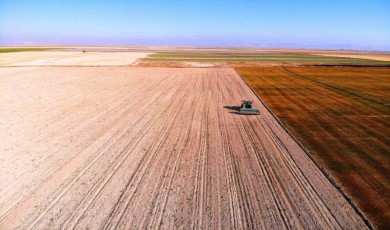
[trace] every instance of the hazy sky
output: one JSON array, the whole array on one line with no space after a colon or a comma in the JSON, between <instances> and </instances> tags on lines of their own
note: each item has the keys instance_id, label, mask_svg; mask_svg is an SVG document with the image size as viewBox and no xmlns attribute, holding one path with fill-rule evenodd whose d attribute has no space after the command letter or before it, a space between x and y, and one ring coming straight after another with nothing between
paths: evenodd
<instances>
[{"instance_id":1,"label":"hazy sky","mask_svg":"<svg viewBox=\"0 0 390 230\"><path fill-rule=\"evenodd\" d=\"M5 44L78 44L101 45L187 45L210 46L236 46L318 48L334 48L390 50L390 0L324 0L296 1L292 0L256 1L210 1L139 1L59 0L27 0L23 1L13 0L0 0L0 43Z\"/></svg>"}]
</instances>

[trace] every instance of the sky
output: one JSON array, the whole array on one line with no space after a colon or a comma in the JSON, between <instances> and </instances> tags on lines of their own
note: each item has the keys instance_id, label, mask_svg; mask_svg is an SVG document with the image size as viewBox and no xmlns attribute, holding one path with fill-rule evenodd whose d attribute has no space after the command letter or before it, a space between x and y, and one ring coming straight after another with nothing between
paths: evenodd
<instances>
[{"instance_id":1,"label":"sky","mask_svg":"<svg viewBox=\"0 0 390 230\"><path fill-rule=\"evenodd\" d=\"M0 44L5 45L150 45L236 47L348 49L371 50L390 50L390 0L309 0L237 1L230 0L188 1L116 0L106 1L98 0L0 0Z\"/></svg>"}]
</instances>

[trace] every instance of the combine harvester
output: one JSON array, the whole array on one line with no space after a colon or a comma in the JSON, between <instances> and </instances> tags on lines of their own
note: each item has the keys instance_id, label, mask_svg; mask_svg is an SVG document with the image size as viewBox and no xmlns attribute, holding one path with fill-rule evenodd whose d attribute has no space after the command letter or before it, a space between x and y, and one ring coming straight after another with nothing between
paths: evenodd
<instances>
[{"instance_id":1,"label":"combine harvester","mask_svg":"<svg viewBox=\"0 0 390 230\"><path fill-rule=\"evenodd\" d=\"M260 113L259 109L257 108L252 108L253 100L242 100L241 106L238 113L240 114L249 115L259 115Z\"/></svg>"}]
</instances>

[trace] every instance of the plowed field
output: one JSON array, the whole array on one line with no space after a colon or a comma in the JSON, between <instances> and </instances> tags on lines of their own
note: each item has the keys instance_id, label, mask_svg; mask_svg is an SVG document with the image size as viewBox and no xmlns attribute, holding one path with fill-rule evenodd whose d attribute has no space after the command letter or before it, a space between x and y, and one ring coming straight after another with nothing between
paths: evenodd
<instances>
[{"instance_id":1,"label":"plowed field","mask_svg":"<svg viewBox=\"0 0 390 230\"><path fill-rule=\"evenodd\" d=\"M360 216L303 151L268 112L233 69L189 69L105 67L17 67L11 68L1 68L1 126L2 138L0 200L0 227L8 229L91 229L192 228L281 229L290 228L337 229L363 229L367 227ZM258 116L237 115L231 106L237 106L244 97L254 99L262 114Z\"/></svg>"}]
</instances>

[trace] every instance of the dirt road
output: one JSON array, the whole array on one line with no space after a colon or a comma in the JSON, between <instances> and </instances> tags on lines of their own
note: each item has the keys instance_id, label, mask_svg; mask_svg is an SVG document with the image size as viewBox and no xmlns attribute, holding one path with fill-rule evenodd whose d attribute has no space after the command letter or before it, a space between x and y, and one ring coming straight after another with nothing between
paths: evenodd
<instances>
[{"instance_id":1,"label":"dirt road","mask_svg":"<svg viewBox=\"0 0 390 230\"><path fill-rule=\"evenodd\" d=\"M347 202L294 141L285 132L255 97L235 71L231 69L202 68L190 69L108 67L104 68L74 67L24 67L20 68L1 68L1 126L2 138L0 200L0 227L8 229L20 228L25 229L94 229L187 228L286 229L290 228L333 229L363 229L367 227ZM243 116L235 114L233 110L223 107L238 105L243 98L255 99L255 104L263 113L259 116Z\"/></svg>"}]
</instances>

